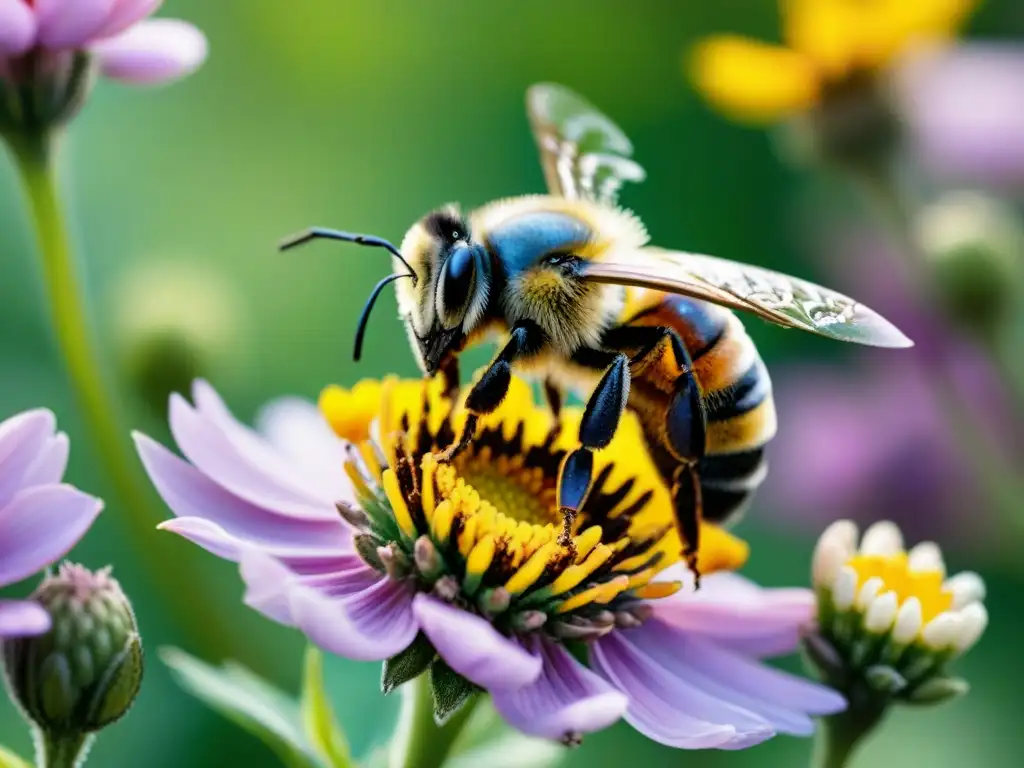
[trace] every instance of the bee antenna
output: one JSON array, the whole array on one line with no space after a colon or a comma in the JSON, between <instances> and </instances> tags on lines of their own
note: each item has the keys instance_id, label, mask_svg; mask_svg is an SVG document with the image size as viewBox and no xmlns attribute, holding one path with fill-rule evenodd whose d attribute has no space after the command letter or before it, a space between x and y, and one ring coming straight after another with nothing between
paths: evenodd
<instances>
[{"instance_id":1,"label":"bee antenna","mask_svg":"<svg viewBox=\"0 0 1024 768\"><path fill-rule=\"evenodd\" d=\"M360 245L384 248L397 258L409 271L408 277L412 278L415 285L418 276L396 246L385 239L372 235L353 233L318 227L313 227L286 238L279 245L279 251L285 251L300 246L317 239L328 239L354 243Z\"/></svg>"},{"instance_id":2,"label":"bee antenna","mask_svg":"<svg viewBox=\"0 0 1024 768\"><path fill-rule=\"evenodd\" d=\"M385 287L401 278L412 278L415 284L416 276L412 273L396 273L388 276L379 281L373 289L362 310L358 323L355 338L353 359L358 362L360 360L364 336L371 311L377 299Z\"/></svg>"}]
</instances>

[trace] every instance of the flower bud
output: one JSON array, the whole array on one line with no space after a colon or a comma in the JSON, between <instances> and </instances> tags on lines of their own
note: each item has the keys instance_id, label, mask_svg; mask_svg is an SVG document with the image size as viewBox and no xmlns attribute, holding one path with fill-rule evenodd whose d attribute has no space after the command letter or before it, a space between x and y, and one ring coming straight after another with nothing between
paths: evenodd
<instances>
[{"instance_id":1,"label":"flower bud","mask_svg":"<svg viewBox=\"0 0 1024 768\"><path fill-rule=\"evenodd\" d=\"M193 263L178 263L163 261L146 265L130 273L118 286L112 303L115 307L115 342L122 372L147 405L161 415L165 412L169 396L174 392L188 391L194 378L211 378L228 367L241 350L239 340L243 314L237 295L219 273Z\"/></svg>"},{"instance_id":2,"label":"flower bud","mask_svg":"<svg viewBox=\"0 0 1024 768\"><path fill-rule=\"evenodd\" d=\"M129 710L139 690L143 668L142 649L131 605L107 567L93 573L82 566L64 563L55 576L47 576L32 596L52 615L52 628L47 634L7 641L3 649L4 665L11 693L26 715L41 731L44 743L81 739L119 719Z\"/></svg>"},{"instance_id":3,"label":"flower bud","mask_svg":"<svg viewBox=\"0 0 1024 768\"><path fill-rule=\"evenodd\" d=\"M47 133L64 125L79 112L95 81L96 67L91 55L84 51L39 49L30 51L21 57L6 60L6 73L0 73L0 135L12 137Z\"/></svg>"},{"instance_id":4,"label":"flower bud","mask_svg":"<svg viewBox=\"0 0 1024 768\"><path fill-rule=\"evenodd\" d=\"M1024 232L1013 211L1003 203L976 192L953 192L923 210L917 222L917 239L930 263L935 284L947 311L963 328L990 340L1005 320L1014 299L1014 288L1024 250Z\"/></svg>"}]
</instances>

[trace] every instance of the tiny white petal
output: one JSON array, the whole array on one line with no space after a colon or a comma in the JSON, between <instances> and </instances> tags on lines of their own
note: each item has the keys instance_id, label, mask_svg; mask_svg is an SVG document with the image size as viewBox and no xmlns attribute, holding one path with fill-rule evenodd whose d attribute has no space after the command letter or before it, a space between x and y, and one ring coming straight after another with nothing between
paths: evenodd
<instances>
[{"instance_id":1,"label":"tiny white petal","mask_svg":"<svg viewBox=\"0 0 1024 768\"><path fill-rule=\"evenodd\" d=\"M901 552L903 548L903 541L901 533L897 525L889 521L880 521L871 525L865 532L860 545L860 553L867 555L891 556Z\"/></svg>"},{"instance_id":2,"label":"tiny white petal","mask_svg":"<svg viewBox=\"0 0 1024 768\"><path fill-rule=\"evenodd\" d=\"M855 597L858 577L856 571L851 567L847 566L843 566L839 571L835 579L832 589L832 598L834 606L838 611L843 611L847 610L852 606Z\"/></svg>"},{"instance_id":3,"label":"tiny white petal","mask_svg":"<svg viewBox=\"0 0 1024 768\"><path fill-rule=\"evenodd\" d=\"M876 634L886 633L892 626L897 614L898 606L898 601L895 591L886 591L871 602L864 617L864 626L867 631Z\"/></svg>"},{"instance_id":4,"label":"tiny white petal","mask_svg":"<svg viewBox=\"0 0 1024 768\"><path fill-rule=\"evenodd\" d=\"M955 638L954 645L955 649L961 653L965 652L973 646L982 635L988 624L988 613L984 606L980 603L975 602L970 604L959 612L962 619L959 635Z\"/></svg>"},{"instance_id":5,"label":"tiny white petal","mask_svg":"<svg viewBox=\"0 0 1024 768\"><path fill-rule=\"evenodd\" d=\"M859 531L857 525L853 521L847 520L837 520L829 525L821 535L819 541L822 542L828 541L839 545L848 551L851 556L856 552Z\"/></svg>"},{"instance_id":6,"label":"tiny white petal","mask_svg":"<svg viewBox=\"0 0 1024 768\"><path fill-rule=\"evenodd\" d=\"M960 612L946 611L931 620L924 628L922 632L922 639L926 646L935 650L944 650L950 647L959 636L964 622Z\"/></svg>"},{"instance_id":7,"label":"tiny white petal","mask_svg":"<svg viewBox=\"0 0 1024 768\"><path fill-rule=\"evenodd\" d=\"M944 575L946 571L941 549L933 542L921 542L912 548L909 552L908 566L910 571L917 572L936 571Z\"/></svg>"},{"instance_id":8,"label":"tiny white petal","mask_svg":"<svg viewBox=\"0 0 1024 768\"><path fill-rule=\"evenodd\" d=\"M859 610L864 611L868 608L882 589L884 583L881 578L876 577L872 577L865 582L857 593L856 600L856 606Z\"/></svg>"},{"instance_id":9,"label":"tiny white petal","mask_svg":"<svg viewBox=\"0 0 1024 768\"><path fill-rule=\"evenodd\" d=\"M984 581L977 573L967 571L956 574L946 581L943 586L946 591L952 593L953 597L952 607L956 609L963 608L972 603L984 600L986 593Z\"/></svg>"},{"instance_id":10,"label":"tiny white petal","mask_svg":"<svg viewBox=\"0 0 1024 768\"><path fill-rule=\"evenodd\" d=\"M923 620L920 600L916 597L912 596L905 601L899 608L891 635L894 642L900 645L906 645L913 641L921 630Z\"/></svg>"},{"instance_id":11,"label":"tiny white petal","mask_svg":"<svg viewBox=\"0 0 1024 768\"><path fill-rule=\"evenodd\" d=\"M812 566L812 582L815 586L826 588L831 587L841 567L848 561L850 554L842 545L834 541L827 541L823 538L819 542L815 550Z\"/></svg>"}]
</instances>

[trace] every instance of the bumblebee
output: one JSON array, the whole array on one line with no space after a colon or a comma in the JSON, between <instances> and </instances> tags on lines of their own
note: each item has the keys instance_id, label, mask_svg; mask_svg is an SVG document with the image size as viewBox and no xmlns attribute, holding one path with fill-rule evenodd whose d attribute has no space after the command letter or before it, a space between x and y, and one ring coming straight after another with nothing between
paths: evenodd
<instances>
[{"instance_id":1,"label":"bumblebee","mask_svg":"<svg viewBox=\"0 0 1024 768\"><path fill-rule=\"evenodd\" d=\"M653 248L641 220L616 205L622 183L642 181L646 172L632 159L632 143L616 124L580 97L559 85L541 84L527 91L527 110L539 149L549 194L506 198L465 214L455 205L442 206L413 225L398 248L382 238L314 227L283 242L283 250L321 237L383 248L392 254L395 273L384 278L371 293L357 327L355 358L359 358L370 310L383 289L396 280L399 310L422 371L430 377L442 371L453 397L459 390L458 357L465 348L496 336L501 350L470 389L464 403L468 413L463 432L441 458L448 461L472 440L479 416L495 410L506 395L513 370L541 377L551 408L558 413L564 393L574 390L588 399L579 429L579 446L566 456L558 478L558 501L564 521L563 544L571 547L571 527L592 483L593 452L609 444L627 407L638 415L650 454L671 491L685 560L695 574L700 520L726 525L735 520L767 473L763 450L777 430L769 373L734 310L745 310L774 323L841 340L882 347L908 347L912 343L884 318L846 296L793 277L713 257Z\"/></svg>"}]
</instances>

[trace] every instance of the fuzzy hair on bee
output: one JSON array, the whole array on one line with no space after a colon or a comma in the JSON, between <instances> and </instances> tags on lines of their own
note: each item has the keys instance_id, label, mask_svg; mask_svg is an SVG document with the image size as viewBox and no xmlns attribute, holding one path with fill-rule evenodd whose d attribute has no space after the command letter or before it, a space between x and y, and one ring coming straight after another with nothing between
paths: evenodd
<instances>
[{"instance_id":1,"label":"fuzzy hair on bee","mask_svg":"<svg viewBox=\"0 0 1024 768\"><path fill-rule=\"evenodd\" d=\"M449 461L472 441L479 417L496 409L508 391L513 370L542 377L551 408L558 412L564 392L574 389L587 397L576 448L564 458L556 491L565 527L560 542L571 550L575 519L590 491L594 453L610 443L626 408L636 413L650 454L672 496L683 557L700 581L696 561L700 520L726 525L738 517L766 475L764 448L777 431L770 376L735 310L744 310L776 324L841 340L882 347L910 346L910 341L884 318L844 295L793 277L723 259L650 247L646 229L633 213L617 206L617 193L624 183L642 181L645 172L632 158L632 144L618 126L582 98L559 85L536 85L528 91L527 106L549 193L501 199L465 213L453 203L436 209L411 226L398 248L380 237L316 228L285 241L284 249L322 237L389 250L395 272L378 283L364 308L356 333L356 359L373 303L386 285L396 283L399 312L420 367L428 377L442 371L452 397L459 389L458 360L463 350L491 336L499 340L499 352L466 394L464 430L438 460Z\"/></svg>"}]
</instances>

